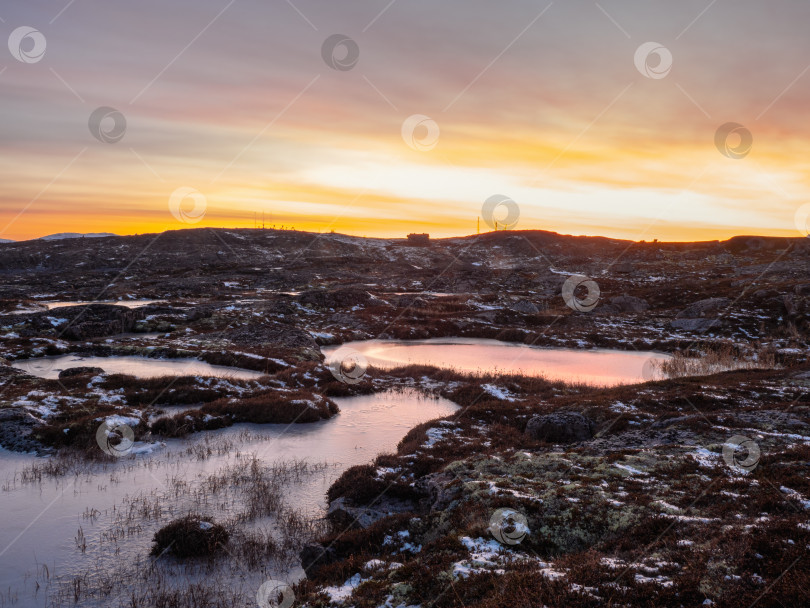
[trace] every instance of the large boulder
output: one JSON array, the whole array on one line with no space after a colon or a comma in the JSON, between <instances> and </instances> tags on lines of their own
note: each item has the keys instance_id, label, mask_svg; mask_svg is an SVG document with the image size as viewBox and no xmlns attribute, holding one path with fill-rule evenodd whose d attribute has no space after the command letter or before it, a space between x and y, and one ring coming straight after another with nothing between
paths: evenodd
<instances>
[{"instance_id":1,"label":"large boulder","mask_svg":"<svg viewBox=\"0 0 810 608\"><path fill-rule=\"evenodd\" d=\"M359 305L366 305L373 297L365 290L354 288L342 288L334 290L310 290L302 293L298 296L298 300L301 304L314 306L318 308L350 308Z\"/></svg>"},{"instance_id":2,"label":"large boulder","mask_svg":"<svg viewBox=\"0 0 810 608\"><path fill-rule=\"evenodd\" d=\"M39 421L28 412L21 408L0 409L0 446L10 451L25 452L38 452L42 447L34 438L32 432Z\"/></svg>"},{"instance_id":3,"label":"large boulder","mask_svg":"<svg viewBox=\"0 0 810 608\"><path fill-rule=\"evenodd\" d=\"M724 310L731 304L731 299L722 297L720 298L710 298L698 301L690 305L676 315L675 319L670 322L673 328L691 331L704 331L721 325L720 314Z\"/></svg>"},{"instance_id":4,"label":"large boulder","mask_svg":"<svg viewBox=\"0 0 810 608\"><path fill-rule=\"evenodd\" d=\"M639 313L647 311L649 309L649 305L647 301L641 298L630 296L625 294L611 298L610 304L618 310L618 312L624 313L628 312L633 313Z\"/></svg>"},{"instance_id":5,"label":"large boulder","mask_svg":"<svg viewBox=\"0 0 810 608\"><path fill-rule=\"evenodd\" d=\"M510 307L510 309L516 312L523 314L536 314L540 312L540 310L537 305L529 300L523 299L513 303Z\"/></svg>"},{"instance_id":6,"label":"large boulder","mask_svg":"<svg viewBox=\"0 0 810 608\"><path fill-rule=\"evenodd\" d=\"M303 329L290 324L273 322L251 323L225 332L222 337L237 345L244 346L301 349L310 349L320 353L319 346L311 335Z\"/></svg>"},{"instance_id":7,"label":"large boulder","mask_svg":"<svg viewBox=\"0 0 810 608\"><path fill-rule=\"evenodd\" d=\"M728 307L731 303L730 298L721 297L717 298L709 298L698 301L688 306L677 314L675 318L679 319L686 318L686 319L705 318L716 314Z\"/></svg>"},{"instance_id":8,"label":"large boulder","mask_svg":"<svg viewBox=\"0 0 810 608\"><path fill-rule=\"evenodd\" d=\"M327 513L327 518L333 523L343 528L366 528L386 517L396 514L414 510L415 505L409 502L405 502L383 496L371 506L355 506L351 501L344 497L339 497L330 503Z\"/></svg>"},{"instance_id":9,"label":"large boulder","mask_svg":"<svg viewBox=\"0 0 810 608\"><path fill-rule=\"evenodd\" d=\"M304 546L299 555L302 567L308 576L310 576L323 566L331 564L338 560L337 553L333 547L325 547L320 544L312 544Z\"/></svg>"},{"instance_id":10,"label":"large boulder","mask_svg":"<svg viewBox=\"0 0 810 608\"><path fill-rule=\"evenodd\" d=\"M525 432L534 439L556 444L566 444L584 441L593 438L593 422L578 412L559 411L544 415L535 416L529 420Z\"/></svg>"},{"instance_id":11,"label":"large boulder","mask_svg":"<svg viewBox=\"0 0 810 608\"><path fill-rule=\"evenodd\" d=\"M65 369L59 372L58 379L63 379L82 376L93 376L102 375L106 373L102 368L90 366L79 366L76 367Z\"/></svg>"},{"instance_id":12,"label":"large boulder","mask_svg":"<svg viewBox=\"0 0 810 608\"><path fill-rule=\"evenodd\" d=\"M91 304L87 305L68 306L31 315L26 321L26 327L21 331L21 335L26 337L55 332L61 337L70 340L84 340L129 332L135 329L137 321L143 317L143 311L110 304Z\"/></svg>"}]
</instances>

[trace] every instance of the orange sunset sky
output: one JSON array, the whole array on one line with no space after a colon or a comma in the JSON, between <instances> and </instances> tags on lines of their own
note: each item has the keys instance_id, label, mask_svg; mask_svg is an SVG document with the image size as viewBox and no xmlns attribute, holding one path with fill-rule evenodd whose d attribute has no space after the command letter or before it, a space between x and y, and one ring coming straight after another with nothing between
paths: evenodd
<instances>
[{"instance_id":1,"label":"orange sunset sky","mask_svg":"<svg viewBox=\"0 0 810 608\"><path fill-rule=\"evenodd\" d=\"M517 228L640 239L703 240L742 234L801 236L807 220L795 216L810 199L810 123L806 116L810 94L810 3L804 0L556 1L297 0L95 1L39 0L0 7L0 31L10 42L0 50L0 238L21 240L64 231L130 234L202 226L252 227L263 212L268 225L373 236L400 236L414 231L446 236L474 233L483 202L496 193L512 198L521 210ZM743 126L754 140L740 159L724 155L714 142L718 128L731 121ZM94 137L91 116L98 107L114 107L127 122L121 139L110 144ZM177 188L194 188L204 202L191 224L169 208ZM653 41L673 58L655 54L637 66L638 47ZM95 131L116 139L117 118L108 116ZM403 124L417 113L432 120L403 135ZM344 34L350 41L330 49L329 37ZM736 131L725 140L732 151L742 143ZM19 39L22 26L40 34ZM194 203L186 198L180 209L188 213Z\"/></svg>"}]
</instances>

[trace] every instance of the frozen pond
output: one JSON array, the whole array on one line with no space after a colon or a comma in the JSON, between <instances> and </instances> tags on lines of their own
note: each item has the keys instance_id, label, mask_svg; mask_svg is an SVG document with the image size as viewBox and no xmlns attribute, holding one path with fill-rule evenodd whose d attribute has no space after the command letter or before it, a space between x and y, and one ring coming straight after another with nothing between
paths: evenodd
<instances>
[{"instance_id":1,"label":"frozen pond","mask_svg":"<svg viewBox=\"0 0 810 608\"><path fill-rule=\"evenodd\" d=\"M536 347L487 339L441 338L415 341L373 340L347 343L341 346L326 347L322 349L328 360L339 348L352 349L362 354L370 365L387 369L414 364L422 364L468 372L478 372L504 374L513 373L545 377L549 379L584 383L601 386L637 383L645 381L645 363L650 360L669 359L668 355L652 352L626 351L602 349L588 350L581 349Z\"/></svg>"},{"instance_id":2,"label":"frozen pond","mask_svg":"<svg viewBox=\"0 0 810 608\"><path fill-rule=\"evenodd\" d=\"M193 358L165 359L131 356L94 357L75 354L20 360L12 362L13 366L35 376L52 379L58 378L59 372L65 369L82 366L100 367L110 374L119 373L131 375L140 378L193 375L198 376L211 376L244 380L254 379L263 376L262 372L233 367L213 365Z\"/></svg>"},{"instance_id":3,"label":"frozen pond","mask_svg":"<svg viewBox=\"0 0 810 608\"><path fill-rule=\"evenodd\" d=\"M315 517L324 515L326 489L347 467L371 462L378 453L394 451L398 442L413 427L428 420L452 414L458 407L446 400L426 398L413 391L335 399L342 412L331 420L301 425L240 425L219 431L199 434L188 440L171 440L151 454L124 458L105 465L84 465L80 472L25 483L20 472L42 458L0 451L0 513L4 514L0 535L0 588L5 596L18 598L8 605L27 607L73 605L72 597L56 601L56 591L61 584L83 578L88 589L110 576L125 581L134 569L144 569L154 532L165 523L192 510L224 522L241 512L240 496L226 489L216 496L196 492L209 477L245 462L255 454L263 464L304 459L311 463L327 462L327 469L285 489L285 499L297 512ZM241 586L250 597L268 576L294 581L303 574L297 567L288 572L247 572L231 559L224 558L216 575L223 585ZM81 597L79 606L123 606L128 595L118 588L109 596L101 598ZM168 582L183 582L189 574L169 562ZM249 525L272 524L260 520Z\"/></svg>"},{"instance_id":4,"label":"frozen pond","mask_svg":"<svg viewBox=\"0 0 810 608\"><path fill-rule=\"evenodd\" d=\"M163 301L161 300L131 300L109 301L56 301L48 302L49 301L39 302L49 310L72 306L76 306L94 304L106 304L117 305L129 308L137 308Z\"/></svg>"}]
</instances>

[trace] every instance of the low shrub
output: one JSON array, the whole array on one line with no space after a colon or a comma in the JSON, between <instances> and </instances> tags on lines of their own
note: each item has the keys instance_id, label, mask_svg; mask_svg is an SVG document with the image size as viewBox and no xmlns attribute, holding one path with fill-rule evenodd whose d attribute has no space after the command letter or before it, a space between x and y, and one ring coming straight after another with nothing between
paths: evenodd
<instances>
[{"instance_id":1,"label":"low shrub","mask_svg":"<svg viewBox=\"0 0 810 608\"><path fill-rule=\"evenodd\" d=\"M229 532L221 525L214 523L212 519L195 515L189 515L183 518L171 522L156 532L153 539L151 554L157 556L168 553L180 558L204 557L212 555L219 551L229 538Z\"/></svg>"}]
</instances>

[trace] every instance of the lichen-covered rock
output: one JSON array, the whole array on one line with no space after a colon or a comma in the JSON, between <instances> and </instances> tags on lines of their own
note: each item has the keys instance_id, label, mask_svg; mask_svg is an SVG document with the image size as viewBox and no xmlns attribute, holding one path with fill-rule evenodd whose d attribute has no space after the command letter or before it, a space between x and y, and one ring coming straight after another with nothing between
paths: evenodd
<instances>
[{"instance_id":1,"label":"lichen-covered rock","mask_svg":"<svg viewBox=\"0 0 810 608\"><path fill-rule=\"evenodd\" d=\"M344 497L337 498L330 503L327 513L327 518L336 525L347 528L366 528L384 518L395 514L414 510L415 506L411 503L401 501L383 496L371 506L356 506Z\"/></svg>"},{"instance_id":2,"label":"lichen-covered rock","mask_svg":"<svg viewBox=\"0 0 810 608\"><path fill-rule=\"evenodd\" d=\"M550 414L530 418L526 428L526 433L534 439L557 444L564 444L584 441L593 438L593 423L582 414L575 412L554 412Z\"/></svg>"}]
</instances>

